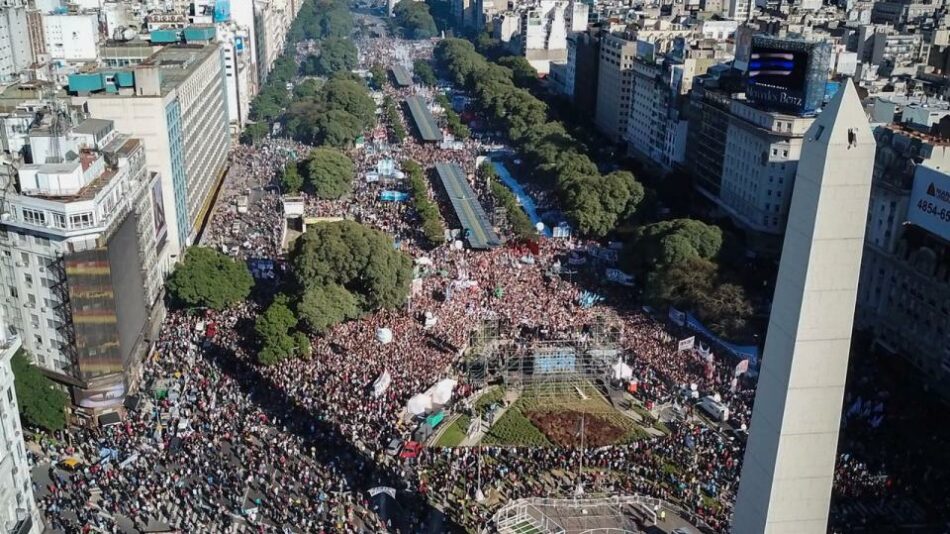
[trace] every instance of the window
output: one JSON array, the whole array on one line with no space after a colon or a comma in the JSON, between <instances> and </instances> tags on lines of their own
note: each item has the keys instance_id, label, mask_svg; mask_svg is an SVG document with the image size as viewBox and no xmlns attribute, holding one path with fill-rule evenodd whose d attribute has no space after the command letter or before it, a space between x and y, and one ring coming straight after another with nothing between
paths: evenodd
<instances>
[{"instance_id":1,"label":"window","mask_svg":"<svg viewBox=\"0 0 950 534\"><path fill-rule=\"evenodd\" d=\"M79 229L92 227L94 223L93 218L93 214L89 212L78 214L70 215L69 219L70 223L70 228L75 229Z\"/></svg>"},{"instance_id":2,"label":"window","mask_svg":"<svg viewBox=\"0 0 950 534\"><path fill-rule=\"evenodd\" d=\"M43 346L43 339L41 336L37 335L35 335L34 338L36 346L40 347Z\"/></svg>"},{"instance_id":3,"label":"window","mask_svg":"<svg viewBox=\"0 0 950 534\"><path fill-rule=\"evenodd\" d=\"M54 227L61 229L66 229L66 218L64 214L60 213L53 213L53 221Z\"/></svg>"},{"instance_id":4,"label":"window","mask_svg":"<svg viewBox=\"0 0 950 534\"><path fill-rule=\"evenodd\" d=\"M45 213L39 210L27 209L23 208L22 211L24 222L30 224L42 226L46 224L46 220Z\"/></svg>"}]
</instances>

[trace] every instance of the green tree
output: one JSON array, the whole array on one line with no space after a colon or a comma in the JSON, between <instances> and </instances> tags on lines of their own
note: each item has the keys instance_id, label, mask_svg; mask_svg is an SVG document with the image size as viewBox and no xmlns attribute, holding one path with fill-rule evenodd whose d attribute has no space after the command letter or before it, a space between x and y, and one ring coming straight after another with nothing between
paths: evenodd
<instances>
[{"instance_id":1,"label":"green tree","mask_svg":"<svg viewBox=\"0 0 950 534\"><path fill-rule=\"evenodd\" d=\"M532 88L537 84L538 78L538 74L536 70L524 56L506 56L498 59L498 64L511 69L514 83L519 87L526 88Z\"/></svg>"},{"instance_id":2,"label":"green tree","mask_svg":"<svg viewBox=\"0 0 950 534\"><path fill-rule=\"evenodd\" d=\"M676 219L649 224L639 227L635 230L632 237L625 246L622 259L627 269L639 272L645 272L668 267L691 258L714 259L722 245L722 232L719 227L707 225L701 221L690 219Z\"/></svg>"},{"instance_id":3,"label":"green tree","mask_svg":"<svg viewBox=\"0 0 950 534\"><path fill-rule=\"evenodd\" d=\"M183 307L204 307L220 310L247 298L253 285L253 279L246 265L231 258L214 249L205 247L193 247L188 249L183 260L169 278L166 287L174 303Z\"/></svg>"},{"instance_id":4,"label":"green tree","mask_svg":"<svg viewBox=\"0 0 950 534\"><path fill-rule=\"evenodd\" d=\"M312 62L304 61L304 74L329 76L340 71L350 71L358 65L358 52L352 41L334 37L325 39L321 44L319 56Z\"/></svg>"},{"instance_id":5,"label":"green tree","mask_svg":"<svg viewBox=\"0 0 950 534\"><path fill-rule=\"evenodd\" d=\"M269 125L266 123L255 122L255 123L248 123L241 135L241 142L246 145L255 145L269 133Z\"/></svg>"},{"instance_id":6,"label":"green tree","mask_svg":"<svg viewBox=\"0 0 950 534\"><path fill-rule=\"evenodd\" d=\"M437 85L438 79L432 66L426 60L418 59L413 62L413 70L415 75L423 85L432 86Z\"/></svg>"},{"instance_id":7,"label":"green tree","mask_svg":"<svg viewBox=\"0 0 950 534\"><path fill-rule=\"evenodd\" d=\"M25 426L34 427L49 431L60 430L66 427L65 408L69 400L68 395L60 389L36 367L31 364L25 351L19 350L12 358L11 365L14 376L14 385L21 419Z\"/></svg>"},{"instance_id":8,"label":"green tree","mask_svg":"<svg viewBox=\"0 0 950 534\"><path fill-rule=\"evenodd\" d=\"M322 101L328 110L338 109L346 111L359 119L362 128L369 128L375 124L376 103L369 95L366 87L352 80L340 78L332 78L324 85L322 93Z\"/></svg>"},{"instance_id":9,"label":"green tree","mask_svg":"<svg viewBox=\"0 0 950 534\"><path fill-rule=\"evenodd\" d=\"M371 68L370 71L373 86L378 90L382 90L386 85L388 81L388 75L386 69L379 63L374 63Z\"/></svg>"},{"instance_id":10,"label":"green tree","mask_svg":"<svg viewBox=\"0 0 950 534\"><path fill-rule=\"evenodd\" d=\"M352 293L342 286L334 283L314 286L305 291L297 309L303 324L311 331L318 334L324 334L330 327L346 320L357 318L361 312L359 299Z\"/></svg>"},{"instance_id":11,"label":"green tree","mask_svg":"<svg viewBox=\"0 0 950 534\"><path fill-rule=\"evenodd\" d=\"M307 174L307 181L317 197L325 199L337 199L349 193L352 189L355 169L352 160L345 154L333 148L317 148L312 151L306 164Z\"/></svg>"},{"instance_id":12,"label":"green tree","mask_svg":"<svg viewBox=\"0 0 950 534\"><path fill-rule=\"evenodd\" d=\"M408 256L393 248L391 238L382 232L352 221L315 224L297 239L289 258L294 279L304 292L314 287L336 284L344 288L356 297L363 312L384 308L393 309L404 303L412 276L411 261Z\"/></svg>"},{"instance_id":13,"label":"green tree","mask_svg":"<svg viewBox=\"0 0 950 534\"><path fill-rule=\"evenodd\" d=\"M260 364L272 365L294 354L297 346L293 331L298 321L288 304L288 298L284 295L278 295L272 303L257 319L255 325L255 330L262 347L259 357Z\"/></svg>"},{"instance_id":14,"label":"green tree","mask_svg":"<svg viewBox=\"0 0 950 534\"><path fill-rule=\"evenodd\" d=\"M280 184L283 193L294 194L298 193L301 189L303 185L303 178L300 174L296 162L290 161L285 166L280 178Z\"/></svg>"},{"instance_id":15,"label":"green tree","mask_svg":"<svg viewBox=\"0 0 950 534\"><path fill-rule=\"evenodd\" d=\"M424 2L417 2L413 0L401 0L396 5L393 12L397 26L402 29L405 37L412 39L428 39L434 37L438 32L435 22L429 11L429 6Z\"/></svg>"}]
</instances>

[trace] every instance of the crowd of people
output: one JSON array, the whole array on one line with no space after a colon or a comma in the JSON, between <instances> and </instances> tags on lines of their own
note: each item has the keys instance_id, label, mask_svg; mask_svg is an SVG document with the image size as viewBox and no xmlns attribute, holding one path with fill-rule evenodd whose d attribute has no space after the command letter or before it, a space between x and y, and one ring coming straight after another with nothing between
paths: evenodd
<instances>
[{"instance_id":1,"label":"crowd of people","mask_svg":"<svg viewBox=\"0 0 950 534\"><path fill-rule=\"evenodd\" d=\"M256 364L252 324L261 306L252 301L221 312L169 312L154 353L144 364L141 405L128 410L120 426L72 430L70 445L46 445L41 455L49 460L80 459L83 467L71 474L60 463L50 466L50 483L39 503L50 527L71 533L90 526L105 532L120 531L123 520L138 530L159 524L189 532L222 532L232 526L263 532L415 532L486 528L499 504L521 497L573 494L580 483L589 494L644 494L677 503L715 531L726 530L737 485L744 442L741 436L691 416L691 392L718 393L741 430L750 420L755 380L736 374L736 358L700 350L677 351L681 331L645 312L614 305L615 288L594 270L574 281L558 274L557 266L597 245L579 240L542 240L535 246L515 245L477 252L446 245L425 251L418 243L411 204L379 200L382 189L408 190L399 180L365 181L381 160L414 160L427 169L439 161L456 161L470 176L483 146L470 139L451 149L410 140L395 145L383 134L363 148L350 151L357 168L352 195L336 202L306 198L308 216L353 218L387 232L414 258L416 275L405 309L381 312L338 325L312 341L313 356L263 368ZM418 422L406 413L407 400L446 377L458 380L453 402L463 401L479 387L463 371L459 356L470 343L474 328L488 320L513 326L512 331L543 331L548 338L570 338L601 320L617 332L617 343L637 382L636 399L652 408L675 406L683 411L666 434L595 449L502 447L426 448L417 457L401 458L385 452L390 440L410 441ZM203 241L238 257L281 260L284 226L279 196L270 186L289 160L303 159L311 148L281 139L268 139L254 147L236 147L218 207ZM383 39L362 43L361 57L381 61L404 61L427 51L421 46L405 50L399 41ZM880 482L845 458L839 475L869 486ZM583 305L582 290L609 296L604 304ZM396 99L427 90L389 88L384 92ZM384 373L392 379L380 393L371 387ZM389 501L379 488L393 488L398 498ZM242 213L237 198L254 197ZM379 338L385 328L392 339Z\"/></svg>"}]
</instances>

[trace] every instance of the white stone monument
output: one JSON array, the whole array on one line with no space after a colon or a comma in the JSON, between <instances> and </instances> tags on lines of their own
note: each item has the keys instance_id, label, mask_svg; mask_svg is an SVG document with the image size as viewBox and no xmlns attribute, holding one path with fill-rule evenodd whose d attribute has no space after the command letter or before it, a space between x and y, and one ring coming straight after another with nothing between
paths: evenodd
<instances>
[{"instance_id":1,"label":"white stone monument","mask_svg":"<svg viewBox=\"0 0 950 534\"><path fill-rule=\"evenodd\" d=\"M807 131L797 171L748 440L733 522L734 534L826 533L837 445L876 143L854 86L848 80Z\"/></svg>"}]
</instances>

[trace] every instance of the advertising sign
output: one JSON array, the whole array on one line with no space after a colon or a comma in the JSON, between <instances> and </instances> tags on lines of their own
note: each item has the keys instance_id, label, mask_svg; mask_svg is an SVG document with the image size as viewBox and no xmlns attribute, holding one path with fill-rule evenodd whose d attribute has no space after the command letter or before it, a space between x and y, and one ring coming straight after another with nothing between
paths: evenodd
<instances>
[{"instance_id":1,"label":"advertising sign","mask_svg":"<svg viewBox=\"0 0 950 534\"><path fill-rule=\"evenodd\" d=\"M230 0L216 0L214 4L213 19L213 23L227 22L231 20L230 7Z\"/></svg>"},{"instance_id":2,"label":"advertising sign","mask_svg":"<svg viewBox=\"0 0 950 534\"><path fill-rule=\"evenodd\" d=\"M950 175L920 164L916 169L908 210L908 221L945 240L950 240Z\"/></svg>"},{"instance_id":3,"label":"advertising sign","mask_svg":"<svg viewBox=\"0 0 950 534\"><path fill-rule=\"evenodd\" d=\"M747 69L746 95L749 100L768 107L796 114L806 114L814 112L821 106L824 98L830 55L830 46L826 43L758 36L753 38Z\"/></svg>"}]
</instances>

